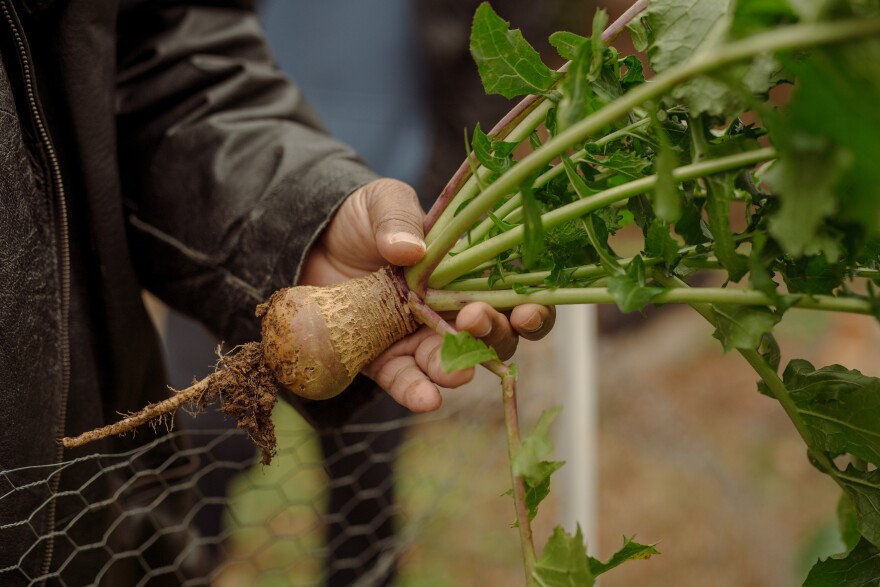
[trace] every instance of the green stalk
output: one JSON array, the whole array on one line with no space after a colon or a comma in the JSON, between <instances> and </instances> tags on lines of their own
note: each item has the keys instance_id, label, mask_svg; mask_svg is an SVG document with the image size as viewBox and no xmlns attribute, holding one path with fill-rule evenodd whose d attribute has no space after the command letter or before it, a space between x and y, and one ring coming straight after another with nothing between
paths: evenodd
<instances>
[{"instance_id":1,"label":"green stalk","mask_svg":"<svg viewBox=\"0 0 880 587\"><path fill-rule=\"evenodd\" d=\"M449 311L458 310L468 303L478 301L484 302L498 309L507 309L526 303L536 303L546 305L575 304L610 304L616 301L606 288L596 287L581 288L556 288L521 294L509 290L479 291L427 290L425 302L435 311ZM673 287L665 290L652 299L653 304L730 304L756 306L773 306L773 301L765 293L750 289ZM789 298L793 299L793 308L872 315L872 309L869 301L856 298L846 298L823 295L791 294Z\"/></svg>"},{"instance_id":2,"label":"green stalk","mask_svg":"<svg viewBox=\"0 0 880 587\"><path fill-rule=\"evenodd\" d=\"M630 134L635 130L649 123L650 119L644 118L599 139L592 144L602 147ZM517 192L496 210L495 214L497 218L504 219L521 204L522 192ZM488 217L470 231L470 242L479 242L495 225ZM546 185L550 181L564 172L564 166L556 165L536 179L533 186L536 189ZM451 251L457 253L466 249L469 245L468 240L464 239L458 241ZM586 149L581 149L570 156L571 160L575 162L582 161L586 154Z\"/></svg>"},{"instance_id":3,"label":"green stalk","mask_svg":"<svg viewBox=\"0 0 880 587\"><path fill-rule=\"evenodd\" d=\"M469 249L452 257L447 258L436 267L428 282L429 287L437 289L446 285L456 278L470 271L474 267L521 243L524 236L524 226L517 227L473 246ZM657 175L651 175L600 192L590 197L560 207L542 215L542 226L546 230L614 203L650 191L657 184ZM771 148L765 148L680 167L673 171L674 178L680 182L742 167L750 166L776 157L776 151ZM483 194L487 193L497 184L496 180Z\"/></svg>"},{"instance_id":4,"label":"green stalk","mask_svg":"<svg viewBox=\"0 0 880 587\"><path fill-rule=\"evenodd\" d=\"M489 179L491 172L483 167L479 166L476 171L465 183L441 214L425 237L426 244L430 247L437 237L456 216L456 211L462 203L477 196L481 190L480 184ZM509 142L521 143L545 120L547 114L554 104L548 100L544 100L517 125L504 139Z\"/></svg>"},{"instance_id":5,"label":"green stalk","mask_svg":"<svg viewBox=\"0 0 880 587\"><path fill-rule=\"evenodd\" d=\"M766 53L844 41L880 32L880 18L822 23L802 23L771 31L725 45L708 52L699 53L691 59L665 71L557 135L519 162L476 197L472 203L446 223L432 230L431 243L423 260L407 271L407 281L410 287L418 290L463 233L475 223L502 198L517 191L520 184L558 156L610 125L647 101L661 97L682 83L725 66ZM437 279L431 286L437 288Z\"/></svg>"}]
</instances>

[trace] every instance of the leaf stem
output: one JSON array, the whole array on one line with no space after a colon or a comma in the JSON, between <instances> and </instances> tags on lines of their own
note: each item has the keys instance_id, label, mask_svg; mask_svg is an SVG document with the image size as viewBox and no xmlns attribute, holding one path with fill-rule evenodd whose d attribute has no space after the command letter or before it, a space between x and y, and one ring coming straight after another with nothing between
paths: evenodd
<instances>
[{"instance_id":1,"label":"leaf stem","mask_svg":"<svg viewBox=\"0 0 880 587\"><path fill-rule=\"evenodd\" d=\"M436 289L445 286L454 279L466 273L476 266L521 243L524 236L524 226L517 227L477 244L453 257L446 258L436 268L428 281L429 287ZM652 175L610 188L585 199L579 200L548 212L541 216L544 230L548 230L565 222L614 203L652 190L657 182L657 175ZM776 151L770 147L751 151L680 167L672 171L676 181L686 181L720 172L756 164L776 157ZM482 197L498 184L499 179L478 197Z\"/></svg>"},{"instance_id":2,"label":"leaf stem","mask_svg":"<svg viewBox=\"0 0 880 587\"><path fill-rule=\"evenodd\" d=\"M458 310L468 303L478 301L484 302L498 309L508 309L524 303L535 303L547 305L594 304L610 304L616 302L606 288L598 287L581 288L556 288L521 294L508 290L484 291L461 291L429 289L424 300L430 307L438 311ZM730 304L766 306L773 306L773 301L765 294L754 289L672 287L665 290L652 299L653 304ZM794 308L862 314L873 314L870 302L866 300L824 295L788 294Z\"/></svg>"},{"instance_id":3,"label":"leaf stem","mask_svg":"<svg viewBox=\"0 0 880 587\"><path fill-rule=\"evenodd\" d=\"M536 559L528 507L526 500L525 482L522 476L514 475L513 466L521 449L521 441L517 406L516 383L516 375L509 367L502 378L502 395L508 444L508 454L516 521L519 532L527 587L534 585L533 572Z\"/></svg>"}]
</instances>

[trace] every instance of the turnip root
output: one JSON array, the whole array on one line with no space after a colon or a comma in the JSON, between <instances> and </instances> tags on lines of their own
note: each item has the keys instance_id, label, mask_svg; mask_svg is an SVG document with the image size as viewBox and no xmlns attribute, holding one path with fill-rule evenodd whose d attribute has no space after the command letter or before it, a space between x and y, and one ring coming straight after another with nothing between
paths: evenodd
<instances>
[{"instance_id":1,"label":"turnip root","mask_svg":"<svg viewBox=\"0 0 880 587\"><path fill-rule=\"evenodd\" d=\"M275 453L276 441L271 413L277 399L277 383L297 395L311 399L326 399L341 393L364 367L392 344L415 330L418 325L407 304L407 289L393 269L385 268L367 276L330 287L300 286L279 290L265 303L257 307L257 316L262 318L262 342L249 343L220 358L215 372L165 400L150 405L116 423L72 437L62 438L65 448L74 448L109 436L125 434L143 424L159 422L184 405L201 408L220 400L223 413L236 417L238 426L246 430L256 446L262 449L262 462L267 465Z\"/></svg>"}]
</instances>

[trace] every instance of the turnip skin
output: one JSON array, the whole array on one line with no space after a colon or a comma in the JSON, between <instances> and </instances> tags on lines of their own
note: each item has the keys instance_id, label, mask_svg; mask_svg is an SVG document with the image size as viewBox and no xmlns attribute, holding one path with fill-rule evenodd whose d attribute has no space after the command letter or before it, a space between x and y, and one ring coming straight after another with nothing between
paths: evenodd
<instances>
[{"instance_id":1,"label":"turnip skin","mask_svg":"<svg viewBox=\"0 0 880 587\"><path fill-rule=\"evenodd\" d=\"M301 286L280 290L256 311L262 318L262 335L265 361L282 385L296 395L315 400L332 398L342 392L362 369L391 345L417 329L418 325L407 304L407 289L393 269L384 268L367 276L330 287Z\"/></svg>"}]
</instances>

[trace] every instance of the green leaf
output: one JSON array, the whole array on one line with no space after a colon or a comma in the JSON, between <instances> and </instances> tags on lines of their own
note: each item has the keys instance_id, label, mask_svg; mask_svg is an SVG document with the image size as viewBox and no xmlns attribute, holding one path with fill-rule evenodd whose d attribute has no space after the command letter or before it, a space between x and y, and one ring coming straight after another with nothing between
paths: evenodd
<instances>
[{"instance_id":1,"label":"green leaf","mask_svg":"<svg viewBox=\"0 0 880 587\"><path fill-rule=\"evenodd\" d=\"M783 380L798 408L799 414L810 432L809 444L815 450L820 450L832 455L851 454L876 465L880 465L880 379L863 375L859 371L847 369L837 364L817 370L807 361L796 359L791 361L784 371Z\"/></svg>"},{"instance_id":2,"label":"green leaf","mask_svg":"<svg viewBox=\"0 0 880 587\"><path fill-rule=\"evenodd\" d=\"M645 285L645 269L644 262L640 256L636 256L627 268L625 275L615 276L609 280L607 288L621 312L641 311L648 303L664 290L659 287Z\"/></svg>"},{"instance_id":3,"label":"green leaf","mask_svg":"<svg viewBox=\"0 0 880 587\"><path fill-rule=\"evenodd\" d=\"M577 57L580 50L584 44L589 42L588 38L577 34L565 31L560 31L552 34L549 38L549 42L557 51L562 58L573 62Z\"/></svg>"},{"instance_id":4,"label":"green leaf","mask_svg":"<svg viewBox=\"0 0 880 587\"><path fill-rule=\"evenodd\" d=\"M648 32L648 56L651 67L655 72L660 73L689 58L720 43L726 35L726 22L725 15L730 0L704 0L697 2L690 0L667 0L662 2L651 2L642 17ZM716 115L724 114L732 99L729 91L723 83L707 77L700 77L679 86L673 93L675 97L686 100L692 114L706 112Z\"/></svg>"},{"instance_id":5,"label":"green leaf","mask_svg":"<svg viewBox=\"0 0 880 587\"><path fill-rule=\"evenodd\" d=\"M717 304L712 308L715 316L716 329L712 336L721 341L724 351L728 352L733 349L756 349L760 346L763 336L771 331L780 319L779 315L766 308Z\"/></svg>"},{"instance_id":6,"label":"green leaf","mask_svg":"<svg viewBox=\"0 0 880 587\"><path fill-rule=\"evenodd\" d=\"M509 143L501 141L494 141L481 130L478 122L473 133L472 143L473 151L481 165L494 172L500 174L506 172L513 164L511 153L516 146L516 143Z\"/></svg>"},{"instance_id":7,"label":"green leaf","mask_svg":"<svg viewBox=\"0 0 880 587\"><path fill-rule=\"evenodd\" d=\"M546 468L541 464L543 459L553 451L553 444L550 438L549 428L561 410L557 407L543 412L533 430L523 439L520 450L511 463L513 474L517 476L521 476L526 480L535 484L542 482L547 477Z\"/></svg>"},{"instance_id":8,"label":"green leaf","mask_svg":"<svg viewBox=\"0 0 880 587\"><path fill-rule=\"evenodd\" d=\"M655 545L645 545L635 542L633 537L629 538L624 535L624 543L621 549L616 552L608 561L602 562L592 557L589 557L589 567L594 576L598 576L626 562L634 560L645 560L661 553L655 547Z\"/></svg>"},{"instance_id":9,"label":"green leaf","mask_svg":"<svg viewBox=\"0 0 880 587\"><path fill-rule=\"evenodd\" d=\"M650 44L649 33L643 19L636 19L627 24L627 29L630 34L634 49L640 53L645 51Z\"/></svg>"},{"instance_id":10,"label":"green leaf","mask_svg":"<svg viewBox=\"0 0 880 587\"><path fill-rule=\"evenodd\" d=\"M828 142L796 132L785 140L783 156L765 175L765 179L778 195L781 204L777 213L770 219L769 230L787 254L797 257L807 254L836 251L836 244L828 239L821 231L824 221L836 212L838 206L834 188L847 168L852 164L852 158L846 151Z\"/></svg>"},{"instance_id":11,"label":"green leaf","mask_svg":"<svg viewBox=\"0 0 880 587\"><path fill-rule=\"evenodd\" d=\"M559 413L560 407L542 413L537 424L530 434L524 438L519 452L510 464L514 475L523 477L526 491L526 503L529 510L529 519L533 519L537 513L538 507L541 502L549 493L551 475L563 465L563 461L547 461L543 459L553 451L553 446L549 432L550 425Z\"/></svg>"},{"instance_id":12,"label":"green leaf","mask_svg":"<svg viewBox=\"0 0 880 587\"><path fill-rule=\"evenodd\" d=\"M712 176L705 178L705 182L707 198L706 205L710 228L714 239L714 251L719 260L728 272L729 279L734 282L739 281L748 271L748 259L736 252L737 244L734 239L729 217L730 209L730 202L733 191L733 174L725 174L720 176Z\"/></svg>"},{"instance_id":13,"label":"green leaf","mask_svg":"<svg viewBox=\"0 0 880 587\"><path fill-rule=\"evenodd\" d=\"M567 76L561 85L562 93L562 98L559 103L557 114L557 132L563 131L588 115L595 109L591 99L592 93L588 76L590 72L593 47L589 42L584 42L577 50L576 54L570 65Z\"/></svg>"},{"instance_id":14,"label":"green leaf","mask_svg":"<svg viewBox=\"0 0 880 587\"><path fill-rule=\"evenodd\" d=\"M880 549L863 538L850 553L832 556L824 560L819 561L811 570L805 582L803 587L877 587L880 583Z\"/></svg>"},{"instance_id":15,"label":"green leaf","mask_svg":"<svg viewBox=\"0 0 880 587\"><path fill-rule=\"evenodd\" d=\"M855 506L851 498L845 492L840 495L837 507L838 526L841 540L848 551L852 550L862 538L858 530L858 519Z\"/></svg>"},{"instance_id":16,"label":"green leaf","mask_svg":"<svg viewBox=\"0 0 880 587\"><path fill-rule=\"evenodd\" d=\"M673 267L679 256L679 251L680 245L671 234L668 225L659 220L655 220L650 226L647 234L645 238L645 252L648 256L662 258L667 267Z\"/></svg>"},{"instance_id":17,"label":"green leaf","mask_svg":"<svg viewBox=\"0 0 880 587\"><path fill-rule=\"evenodd\" d=\"M752 239L752 249L748 260L749 282L752 287L768 296L779 311L785 311L788 307L786 299L777 292L778 285L773 279L773 275L767 265L775 262L779 252L775 246L771 246L765 260L765 251L768 247L768 240L765 232L756 232Z\"/></svg>"},{"instance_id":18,"label":"green leaf","mask_svg":"<svg viewBox=\"0 0 880 587\"><path fill-rule=\"evenodd\" d=\"M544 478L537 483L525 481L525 497L526 503L529 513L529 519L533 520L537 514L538 507L543 500L549 495L550 487L551 475L565 464L563 461L543 461L539 463L539 467Z\"/></svg>"},{"instance_id":19,"label":"green leaf","mask_svg":"<svg viewBox=\"0 0 880 587\"><path fill-rule=\"evenodd\" d=\"M678 183L674 177L673 172L678 162L667 133L657 118L656 112L652 112L652 126L657 136L659 147L659 151L654 159L654 164L657 181L654 189L655 199L655 209L657 217L668 223L674 223L681 217L681 203L678 188Z\"/></svg>"},{"instance_id":20,"label":"green leaf","mask_svg":"<svg viewBox=\"0 0 880 587\"><path fill-rule=\"evenodd\" d=\"M466 369L487 361L499 359L496 352L480 340L475 338L467 332L460 332L455 334L445 333L441 351L441 364L444 371L448 372Z\"/></svg>"},{"instance_id":21,"label":"green leaf","mask_svg":"<svg viewBox=\"0 0 880 587\"><path fill-rule=\"evenodd\" d=\"M691 57L705 47L717 44L724 36L723 20L729 4L728 0L702 0L698 2L691 0L666 0L661 2L650 2L642 17L652 34L648 50L648 54L652 68L656 72L661 72Z\"/></svg>"},{"instance_id":22,"label":"green leaf","mask_svg":"<svg viewBox=\"0 0 880 587\"><path fill-rule=\"evenodd\" d=\"M522 249L522 258L525 268L531 268L536 264L545 248L540 206L536 200L533 188L534 176L521 185L524 234Z\"/></svg>"},{"instance_id":23,"label":"green leaf","mask_svg":"<svg viewBox=\"0 0 880 587\"><path fill-rule=\"evenodd\" d=\"M605 50L605 45L602 39L602 34L608 23L608 13L602 8L596 10L592 23L592 32L590 42L592 47L591 64L589 71L589 79L592 81L598 80L603 66Z\"/></svg>"},{"instance_id":24,"label":"green leaf","mask_svg":"<svg viewBox=\"0 0 880 587\"><path fill-rule=\"evenodd\" d=\"M570 536L560 527L555 528L532 572L532 576L539 587L591 587L596 580L590 571L581 529L578 525L575 536Z\"/></svg>"},{"instance_id":25,"label":"green leaf","mask_svg":"<svg viewBox=\"0 0 880 587\"><path fill-rule=\"evenodd\" d=\"M486 213L488 217L499 231L504 232L510 230L516 226L516 225L503 221L505 220L500 219L491 211L487 211Z\"/></svg>"},{"instance_id":26,"label":"green leaf","mask_svg":"<svg viewBox=\"0 0 880 587\"><path fill-rule=\"evenodd\" d=\"M626 70L620 79L621 84L625 89L629 89L630 86L639 84L645 81L642 62L636 56L628 56L620 61Z\"/></svg>"},{"instance_id":27,"label":"green leaf","mask_svg":"<svg viewBox=\"0 0 880 587\"><path fill-rule=\"evenodd\" d=\"M877 187L880 183L880 144L875 133L865 130L880 128L880 110L877 105L880 94L880 40L874 37L833 47L816 48L806 53L781 58L786 68L797 75L798 83L786 108L765 118L770 134L782 157L779 168L771 177L782 204L770 227L785 251L791 255L813 254L824 250L830 261L835 261L839 236L827 230L827 220L861 227L869 239L880 234L880 200L877 196Z\"/></svg>"},{"instance_id":28,"label":"green leaf","mask_svg":"<svg viewBox=\"0 0 880 587\"><path fill-rule=\"evenodd\" d=\"M789 4L786 0L737 0L734 7L732 23L730 28L732 36L741 37L768 29L783 23L796 21L797 17Z\"/></svg>"},{"instance_id":29,"label":"green leaf","mask_svg":"<svg viewBox=\"0 0 880 587\"><path fill-rule=\"evenodd\" d=\"M863 471L849 465L846 470L835 474L848 496L852 499L857 515L858 532L865 538L875 545L880 544L880 471L876 470L869 472Z\"/></svg>"},{"instance_id":30,"label":"green leaf","mask_svg":"<svg viewBox=\"0 0 880 587\"><path fill-rule=\"evenodd\" d=\"M783 278L788 288L791 293L807 293L813 295L825 294L829 295L844 282L844 272L840 264L830 264L824 255L818 255L787 262L782 267Z\"/></svg>"},{"instance_id":31,"label":"green leaf","mask_svg":"<svg viewBox=\"0 0 880 587\"><path fill-rule=\"evenodd\" d=\"M498 16L487 2L483 2L477 9L471 30L470 51L477 65L486 92L490 94L497 93L509 98L530 94L539 94L548 91L560 75L556 72L552 71L542 62L539 54L523 37L518 29L509 29L509 23Z\"/></svg>"}]
</instances>

